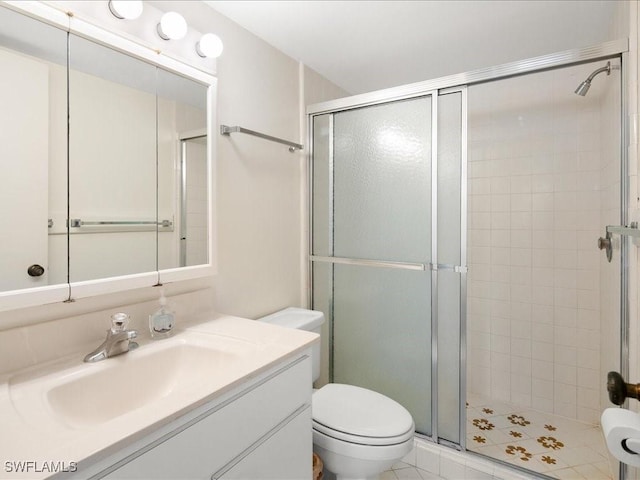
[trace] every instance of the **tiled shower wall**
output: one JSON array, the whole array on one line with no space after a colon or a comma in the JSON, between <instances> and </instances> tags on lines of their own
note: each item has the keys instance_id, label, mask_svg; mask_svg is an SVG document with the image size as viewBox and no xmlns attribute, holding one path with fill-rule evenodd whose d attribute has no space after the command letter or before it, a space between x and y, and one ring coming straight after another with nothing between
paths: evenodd
<instances>
[{"instance_id":1,"label":"tiled shower wall","mask_svg":"<svg viewBox=\"0 0 640 480\"><path fill-rule=\"evenodd\" d=\"M600 62L469 87L469 194L468 373L468 391L487 397L594 423L598 421L603 381L601 348L601 336L608 320L601 312L602 298L611 299L617 286L610 276L602 276L601 252L596 248L596 239L604 233L603 211L612 207L619 197L610 200L616 179L605 167L608 161L618 161L619 150L603 155L603 150L619 143L614 127L606 128L614 108L600 107L603 101L612 102L615 95L606 95L607 89L619 81L619 71L595 80L587 98L573 94L575 87L604 62ZM607 353L617 359L617 351Z\"/></svg>"}]
</instances>

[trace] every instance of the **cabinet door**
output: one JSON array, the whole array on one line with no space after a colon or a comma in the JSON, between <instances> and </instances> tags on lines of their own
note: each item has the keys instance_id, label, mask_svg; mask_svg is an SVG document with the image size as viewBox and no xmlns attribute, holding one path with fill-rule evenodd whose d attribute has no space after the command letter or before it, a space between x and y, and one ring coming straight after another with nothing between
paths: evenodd
<instances>
[{"instance_id":1,"label":"cabinet door","mask_svg":"<svg viewBox=\"0 0 640 480\"><path fill-rule=\"evenodd\" d=\"M311 408L308 407L257 446L237 463L223 473L213 475L211 480L270 480L285 480L290 479L295 480L312 479L312 449Z\"/></svg>"},{"instance_id":2,"label":"cabinet door","mask_svg":"<svg viewBox=\"0 0 640 480\"><path fill-rule=\"evenodd\" d=\"M100 474L98 478L142 480L179 479L183 480L194 479L209 480L212 474L235 462L235 458L242 455L269 432L275 431L280 424L302 406L310 404L311 386L311 365L308 356L300 361L295 362L270 378L250 388L240 396L214 408L171 436L163 439L144 452L104 476ZM311 452L312 442L306 438L297 440ZM306 426L311 433L311 419Z\"/></svg>"},{"instance_id":3,"label":"cabinet door","mask_svg":"<svg viewBox=\"0 0 640 480\"><path fill-rule=\"evenodd\" d=\"M2 77L0 84L0 104L5 115L0 115L0 177L4 186L0 190L0 200L2 207L0 214L0 272L0 291L14 290L47 285L48 257L48 230L47 226L49 134L49 78L46 64L12 53L0 51L0 66ZM44 275L37 277L28 276L27 269L32 263L46 267Z\"/></svg>"}]
</instances>

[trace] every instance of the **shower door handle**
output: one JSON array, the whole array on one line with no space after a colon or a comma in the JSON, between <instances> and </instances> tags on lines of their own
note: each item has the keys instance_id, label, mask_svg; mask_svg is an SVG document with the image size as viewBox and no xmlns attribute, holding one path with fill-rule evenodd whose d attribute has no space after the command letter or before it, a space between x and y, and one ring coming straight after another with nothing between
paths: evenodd
<instances>
[{"instance_id":1,"label":"shower door handle","mask_svg":"<svg viewBox=\"0 0 640 480\"><path fill-rule=\"evenodd\" d=\"M452 271L458 273L468 273L468 267L463 265L445 264L438 264L428 263L430 271Z\"/></svg>"},{"instance_id":2,"label":"shower door handle","mask_svg":"<svg viewBox=\"0 0 640 480\"><path fill-rule=\"evenodd\" d=\"M392 261L337 257L310 255L310 260L317 262L324 262L328 263L360 266L379 267L401 269L427 271L441 271L446 270L458 273L468 273L468 267L464 265L426 263L415 263Z\"/></svg>"},{"instance_id":3,"label":"shower door handle","mask_svg":"<svg viewBox=\"0 0 640 480\"><path fill-rule=\"evenodd\" d=\"M310 260L317 262L321 262L346 265L361 266L378 267L400 269L425 271L430 269L431 264L415 263L393 261L364 259L358 258L351 258L327 256L310 255Z\"/></svg>"}]
</instances>

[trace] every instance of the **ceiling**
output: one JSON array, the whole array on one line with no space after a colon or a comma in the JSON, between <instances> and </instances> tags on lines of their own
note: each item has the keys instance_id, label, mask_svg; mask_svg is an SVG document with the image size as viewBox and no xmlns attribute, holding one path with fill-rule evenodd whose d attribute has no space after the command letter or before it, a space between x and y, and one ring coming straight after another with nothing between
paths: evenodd
<instances>
[{"instance_id":1,"label":"ceiling","mask_svg":"<svg viewBox=\"0 0 640 480\"><path fill-rule=\"evenodd\" d=\"M351 94L361 93L440 77L569 49L593 45L612 39L611 28L617 2L609 0L560 0L508 0L350 1L295 0L291 1L265 1L211 0L206 3L289 56L307 65Z\"/></svg>"}]
</instances>

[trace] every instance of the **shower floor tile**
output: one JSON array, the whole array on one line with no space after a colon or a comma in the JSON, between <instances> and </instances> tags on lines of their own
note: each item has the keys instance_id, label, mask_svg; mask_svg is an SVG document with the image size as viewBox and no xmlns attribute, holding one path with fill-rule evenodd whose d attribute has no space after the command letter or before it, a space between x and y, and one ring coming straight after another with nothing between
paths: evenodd
<instances>
[{"instance_id":1,"label":"shower floor tile","mask_svg":"<svg viewBox=\"0 0 640 480\"><path fill-rule=\"evenodd\" d=\"M593 425L515 405L484 398L470 394L467 404L467 449L505 462L556 478L571 480L605 480L614 478L610 465L608 452L599 425Z\"/></svg>"}]
</instances>

